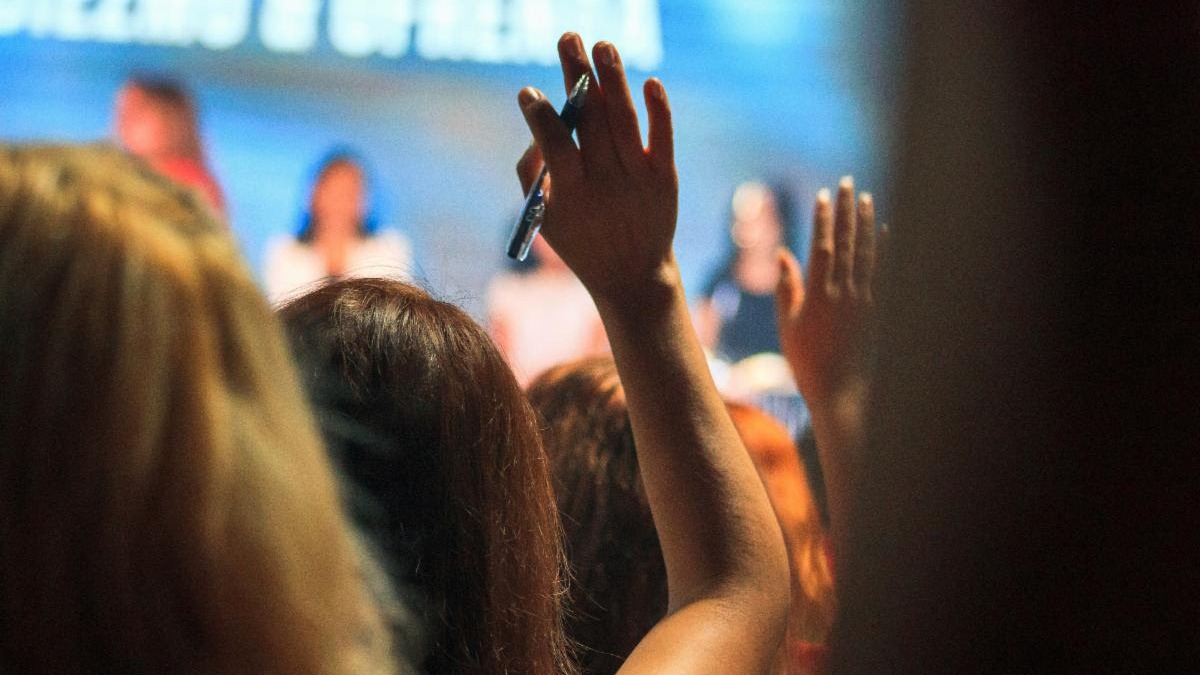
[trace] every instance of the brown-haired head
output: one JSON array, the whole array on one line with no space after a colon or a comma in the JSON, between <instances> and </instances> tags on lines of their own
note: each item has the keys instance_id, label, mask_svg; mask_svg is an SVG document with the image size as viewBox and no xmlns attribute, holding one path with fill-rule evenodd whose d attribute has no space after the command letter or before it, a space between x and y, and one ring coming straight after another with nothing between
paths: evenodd
<instances>
[{"instance_id":1,"label":"brown-haired head","mask_svg":"<svg viewBox=\"0 0 1200 675\"><path fill-rule=\"evenodd\" d=\"M834 594L826 550L825 533L801 463L798 449L784 425L764 411L746 404L729 402L726 407L758 471L780 523L788 549L792 573L793 604L789 617L788 642L824 642L832 623L834 608Z\"/></svg>"},{"instance_id":2,"label":"brown-haired head","mask_svg":"<svg viewBox=\"0 0 1200 675\"><path fill-rule=\"evenodd\" d=\"M534 415L508 366L483 329L459 309L407 284L384 279L349 279L322 286L279 309L303 365L311 391L331 432L346 471L382 507L382 524L372 528L398 564L394 571L403 583L414 583L427 594L434 633L425 671L444 673L563 673L571 670L562 629L561 608L563 558L559 523Z\"/></svg>"},{"instance_id":3,"label":"brown-haired head","mask_svg":"<svg viewBox=\"0 0 1200 675\"><path fill-rule=\"evenodd\" d=\"M379 620L358 579L352 539L340 514L334 482L277 324L230 239L191 192L176 187L139 162L110 148L0 147L0 620L0 671L27 673L228 673L241 672L344 673L375 671L360 659L363 638L379 630Z\"/></svg>"},{"instance_id":4,"label":"brown-haired head","mask_svg":"<svg viewBox=\"0 0 1200 675\"><path fill-rule=\"evenodd\" d=\"M660 545L641 480L625 396L612 358L594 357L554 367L535 380L529 388L529 398L542 421L544 443L550 460L566 537L573 579L567 635L578 644L579 662L587 674L614 673L645 634L665 615L668 602L666 576Z\"/></svg>"}]
</instances>

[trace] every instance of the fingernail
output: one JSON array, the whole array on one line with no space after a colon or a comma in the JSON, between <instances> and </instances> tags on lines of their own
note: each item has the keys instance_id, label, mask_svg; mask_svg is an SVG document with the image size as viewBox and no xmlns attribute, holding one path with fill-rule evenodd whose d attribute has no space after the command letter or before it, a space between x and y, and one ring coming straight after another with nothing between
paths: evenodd
<instances>
[{"instance_id":1,"label":"fingernail","mask_svg":"<svg viewBox=\"0 0 1200 675\"><path fill-rule=\"evenodd\" d=\"M665 88L661 81L657 78L652 78L649 80L650 84L650 93L657 101L665 101L666 97Z\"/></svg>"},{"instance_id":2,"label":"fingernail","mask_svg":"<svg viewBox=\"0 0 1200 675\"><path fill-rule=\"evenodd\" d=\"M597 45L595 57L599 64L610 68L615 62L615 51L612 43L602 42Z\"/></svg>"},{"instance_id":3,"label":"fingernail","mask_svg":"<svg viewBox=\"0 0 1200 675\"><path fill-rule=\"evenodd\" d=\"M559 43L560 47L575 50L583 51L583 45L581 37L576 32L567 32L562 35Z\"/></svg>"},{"instance_id":4,"label":"fingernail","mask_svg":"<svg viewBox=\"0 0 1200 675\"><path fill-rule=\"evenodd\" d=\"M853 189L854 184L852 175L846 175L841 178L839 182L839 187L843 189Z\"/></svg>"},{"instance_id":5,"label":"fingernail","mask_svg":"<svg viewBox=\"0 0 1200 675\"><path fill-rule=\"evenodd\" d=\"M830 190L827 188L821 188L818 192L816 198L818 202L824 204L828 204L830 200L831 196Z\"/></svg>"},{"instance_id":6,"label":"fingernail","mask_svg":"<svg viewBox=\"0 0 1200 675\"><path fill-rule=\"evenodd\" d=\"M873 198L870 192L864 192L860 194L859 199L861 204L869 206L873 203Z\"/></svg>"},{"instance_id":7,"label":"fingernail","mask_svg":"<svg viewBox=\"0 0 1200 675\"><path fill-rule=\"evenodd\" d=\"M521 89L518 96L519 105L523 108L538 100L541 96L540 92L533 87L526 87Z\"/></svg>"},{"instance_id":8,"label":"fingernail","mask_svg":"<svg viewBox=\"0 0 1200 675\"><path fill-rule=\"evenodd\" d=\"M659 101L666 101L667 93L666 89L662 88L662 80L655 77L646 80L647 88L649 94Z\"/></svg>"}]
</instances>

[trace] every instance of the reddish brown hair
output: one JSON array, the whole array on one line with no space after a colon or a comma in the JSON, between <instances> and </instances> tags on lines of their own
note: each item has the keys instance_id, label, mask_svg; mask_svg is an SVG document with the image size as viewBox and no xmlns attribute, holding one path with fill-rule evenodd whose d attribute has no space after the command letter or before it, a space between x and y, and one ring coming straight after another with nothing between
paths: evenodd
<instances>
[{"instance_id":1,"label":"reddish brown hair","mask_svg":"<svg viewBox=\"0 0 1200 675\"><path fill-rule=\"evenodd\" d=\"M535 418L513 375L483 329L458 308L405 283L381 279L349 279L329 284L288 303L279 311L289 329L323 420L353 423L354 431L337 442L346 472L382 506L383 525L373 529L397 565L393 571L402 584L413 583L427 594L433 648L423 666L427 673L571 673L561 616L563 558L560 527Z\"/></svg>"},{"instance_id":2,"label":"reddish brown hair","mask_svg":"<svg viewBox=\"0 0 1200 675\"><path fill-rule=\"evenodd\" d=\"M799 457L798 449L783 424L766 412L748 405L730 402L726 407L758 471L781 526L788 550L792 582L792 607L789 613L787 640L789 644L804 642L823 642L827 637L833 621L834 597L831 573L826 552L826 536Z\"/></svg>"}]
</instances>

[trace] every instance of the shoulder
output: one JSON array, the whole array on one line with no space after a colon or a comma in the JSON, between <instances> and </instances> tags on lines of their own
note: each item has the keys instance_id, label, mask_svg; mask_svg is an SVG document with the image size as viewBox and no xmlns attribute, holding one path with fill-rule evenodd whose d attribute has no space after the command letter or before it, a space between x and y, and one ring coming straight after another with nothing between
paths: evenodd
<instances>
[{"instance_id":1,"label":"shoulder","mask_svg":"<svg viewBox=\"0 0 1200 675\"><path fill-rule=\"evenodd\" d=\"M372 235L363 239L362 244L365 246L369 246L381 252L391 252L402 253L407 255L411 248L410 242L407 237L397 230L393 228L383 228Z\"/></svg>"},{"instance_id":2,"label":"shoulder","mask_svg":"<svg viewBox=\"0 0 1200 675\"><path fill-rule=\"evenodd\" d=\"M486 303L490 311L504 312L520 298L525 295L523 288L526 284L523 275L512 273L502 273L492 279L488 286L487 291Z\"/></svg>"},{"instance_id":3,"label":"shoulder","mask_svg":"<svg viewBox=\"0 0 1200 675\"><path fill-rule=\"evenodd\" d=\"M311 247L301 242L288 233L270 237L265 247L265 259L269 265L272 261L293 259L307 253Z\"/></svg>"}]
</instances>

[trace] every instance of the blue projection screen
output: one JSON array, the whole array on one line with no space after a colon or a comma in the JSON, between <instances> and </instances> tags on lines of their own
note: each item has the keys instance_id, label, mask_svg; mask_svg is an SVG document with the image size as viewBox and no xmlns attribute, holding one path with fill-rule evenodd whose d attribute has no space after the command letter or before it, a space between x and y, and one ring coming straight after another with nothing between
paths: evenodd
<instances>
[{"instance_id":1,"label":"blue projection screen","mask_svg":"<svg viewBox=\"0 0 1200 675\"><path fill-rule=\"evenodd\" d=\"M506 266L503 240L522 199L512 166L530 140L515 102L518 89L532 83L560 103L564 95L554 45L563 30L579 31L587 42L608 39L620 48L633 80L655 75L664 81L674 108L682 199L677 249L688 290L694 294L727 251L729 198L737 182L757 177L787 182L804 205L823 186L850 172L886 206L885 174L891 74L891 16L867 15L858 0L152 0L0 0L0 139L92 141L112 138L113 96L129 74L161 74L184 81L198 101L206 152L227 198L231 226L252 266L259 270L268 239L297 229L315 162L333 146L351 146L366 158L374 177L373 206L381 221L401 230L413 243L417 278L479 317L487 281Z\"/></svg>"}]
</instances>

